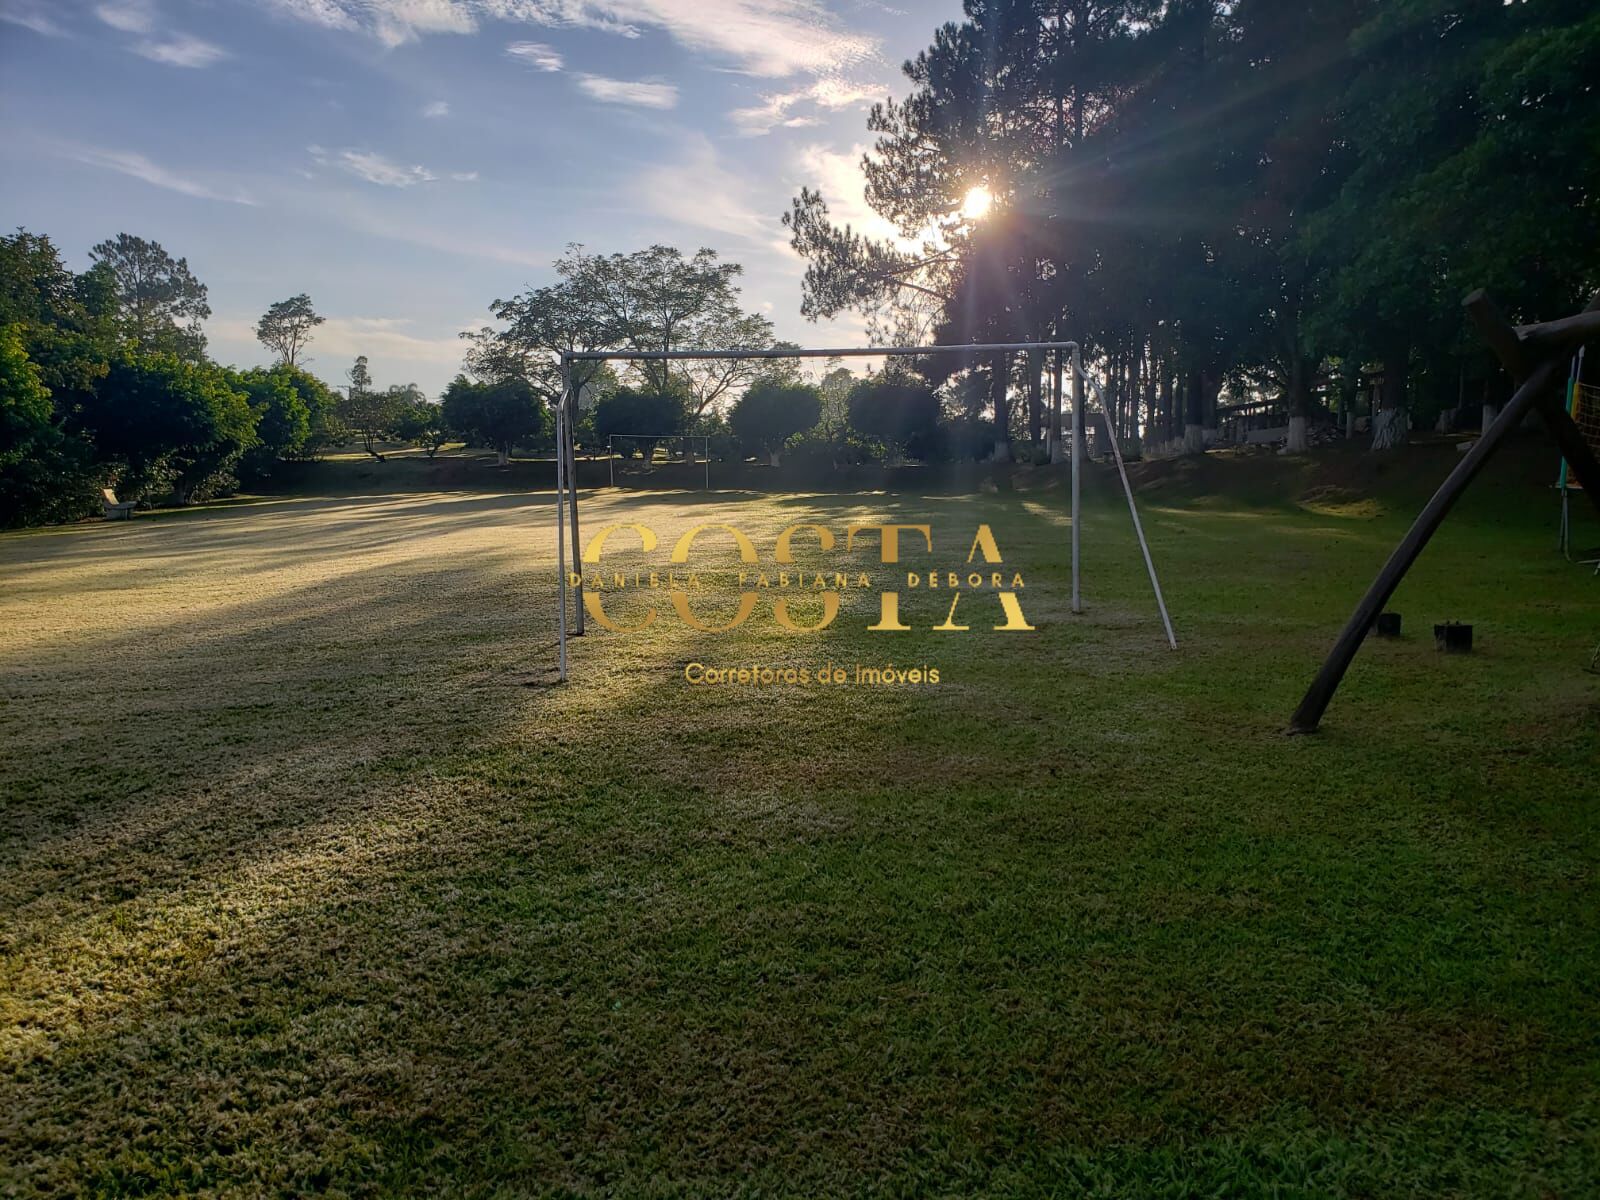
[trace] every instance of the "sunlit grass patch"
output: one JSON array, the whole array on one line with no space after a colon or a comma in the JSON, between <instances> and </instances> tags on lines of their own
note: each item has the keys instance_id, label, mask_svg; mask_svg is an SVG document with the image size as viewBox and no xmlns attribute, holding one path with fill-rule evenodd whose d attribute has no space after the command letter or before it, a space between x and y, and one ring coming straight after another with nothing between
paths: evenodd
<instances>
[{"instance_id":1,"label":"sunlit grass patch","mask_svg":"<svg viewBox=\"0 0 1600 1200\"><path fill-rule=\"evenodd\" d=\"M0 541L0 1040L0 1171L13 1192L922 1193L1587 1194L1599 1171L1594 766L1600 751L1600 679L1582 672L1595 630L1593 581L1550 552L1541 497L1449 525L1396 599L1408 636L1365 647L1319 738L1287 741L1281 726L1360 589L1403 528L1396 515L1165 501L1146 516L1183 648L1168 652L1119 498L1096 488L1083 528L1086 614L1070 614L1062 495L1044 490L962 497L598 493L585 499L584 529L643 520L668 544L699 522L736 523L763 551L793 523L928 522L957 559L982 521L1028 580L1020 598L1036 633L936 633L947 598L907 595L908 634L876 634L877 590L849 591L825 636L779 629L769 607L732 634L701 635L665 613L644 635L591 631L572 645L572 682L554 685L552 497L421 494L273 504ZM938 663L938 687L695 687L683 681L685 663L816 663ZM1435 655L1427 627L1448 616L1478 623L1478 654ZM731 612L726 581L695 603Z\"/></svg>"}]
</instances>

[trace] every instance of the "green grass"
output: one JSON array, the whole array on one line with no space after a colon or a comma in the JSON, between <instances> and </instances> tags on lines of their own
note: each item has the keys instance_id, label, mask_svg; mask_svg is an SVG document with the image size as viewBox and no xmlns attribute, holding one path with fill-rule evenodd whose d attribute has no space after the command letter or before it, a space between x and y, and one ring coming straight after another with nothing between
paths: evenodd
<instances>
[{"instance_id":1,"label":"green grass","mask_svg":"<svg viewBox=\"0 0 1600 1200\"><path fill-rule=\"evenodd\" d=\"M574 644L572 684L553 687L551 496L461 494L289 500L0 539L0 1194L933 1195L1589 1196L1600 1187L1599 677L1588 674L1600 584L1553 552L1553 499L1507 468L1448 523L1396 599L1408 636L1365 646L1317 738L1285 739L1280 731L1329 643L1443 462L1373 480L1307 465L1225 464L1143 470L1147 523L1183 647L1165 650L1120 497L1096 481L1085 520L1085 615L1067 611L1063 498L1053 487L969 497L597 494L584 505L587 525L644 519L669 541L698 521L733 520L769 554L776 531L799 520L928 519L958 559L981 519L1025 576L1030 635L927 633L944 608L908 597L918 633L867 634L871 597L850 595L836 629L808 638L761 623L712 637L664 619L646 636L592 635ZM688 687L683 664L804 663L936 664L942 684L922 689ZM1435 654L1428 627L1448 617L1476 623L1477 653Z\"/></svg>"}]
</instances>

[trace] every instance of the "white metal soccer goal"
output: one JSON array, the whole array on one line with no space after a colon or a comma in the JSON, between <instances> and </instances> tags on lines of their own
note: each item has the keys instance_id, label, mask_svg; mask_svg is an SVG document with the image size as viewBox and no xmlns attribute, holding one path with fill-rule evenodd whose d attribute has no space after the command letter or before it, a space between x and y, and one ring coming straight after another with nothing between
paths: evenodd
<instances>
[{"instance_id":1,"label":"white metal soccer goal","mask_svg":"<svg viewBox=\"0 0 1600 1200\"><path fill-rule=\"evenodd\" d=\"M568 680L568 595L575 592L575 636L583 633L583 595L581 581L569 587L566 542L569 528L575 562L580 551L576 465L572 431L572 367L575 362L748 360L910 357L938 354L978 355L1034 351L1055 355L1054 379L1062 379L1063 356L1069 357L1072 389L1070 455L1071 610L1082 613L1080 578L1081 491L1086 383L1100 396L1099 386L1084 372L1079 344L1072 340L954 345L805 349L641 351L628 350L568 352L561 355L562 397L557 406L556 521L559 594L557 627L560 682ZM1114 457L1169 645L1176 650L1177 643L1119 448L1112 437ZM1060 390L1057 385L1050 421L1052 445L1060 445Z\"/></svg>"}]
</instances>

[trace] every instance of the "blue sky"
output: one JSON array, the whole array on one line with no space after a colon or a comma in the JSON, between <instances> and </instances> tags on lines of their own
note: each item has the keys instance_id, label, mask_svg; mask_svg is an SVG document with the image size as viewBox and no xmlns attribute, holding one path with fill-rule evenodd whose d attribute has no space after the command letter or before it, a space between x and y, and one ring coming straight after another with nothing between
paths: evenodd
<instances>
[{"instance_id":1,"label":"blue sky","mask_svg":"<svg viewBox=\"0 0 1600 1200\"><path fill-rule=\"evenodd\" d=\"M74 268L86 267L91 244L122 231L154 239L188 262L211 291L210 351L223 362L265 361L252 330L269 302L306 290L327 319L311 349L312 369L338 383L356 353L368 354L377 383L415 382L436 396L460 364L458 331L486 323L488 301L550 280L549 262L571 241L605 253L666 241L688 251L704 244L745 265L744 302L772 318L780 336L812 344L862 341L857 321L812 325L799 316L801 263L787 247L778 218L803 183L821 187L835 213L872 227L856 164L868 140L864 116L872 101L907 91L898 65L929 43L938 24L959 17L959 0L329 0L0 0L0 222L51 235Z\"/></svg>"}]
</instances>

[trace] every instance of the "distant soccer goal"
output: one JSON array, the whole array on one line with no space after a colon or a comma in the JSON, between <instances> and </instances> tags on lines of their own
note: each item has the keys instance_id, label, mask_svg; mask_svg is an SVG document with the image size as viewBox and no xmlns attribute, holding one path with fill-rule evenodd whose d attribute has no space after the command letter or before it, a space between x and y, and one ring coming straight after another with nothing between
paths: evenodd
<instances>
[{"instance_id":1,"label":"distant soccer goal","mask_svg":"<svg viewBox=\"0 0 1600 1200\"><path fill-rule=\"evenodd\" d=\"M697 435L612 434L608 438L608 454L610 462L610 482L612 487L709 489L710 475L709 437Z\"/></svg>"}]
</instances>

